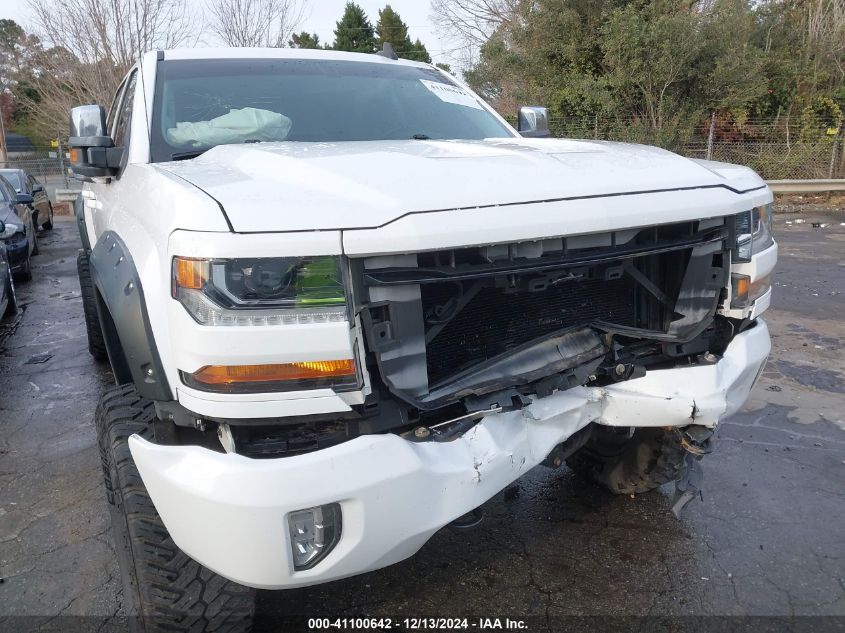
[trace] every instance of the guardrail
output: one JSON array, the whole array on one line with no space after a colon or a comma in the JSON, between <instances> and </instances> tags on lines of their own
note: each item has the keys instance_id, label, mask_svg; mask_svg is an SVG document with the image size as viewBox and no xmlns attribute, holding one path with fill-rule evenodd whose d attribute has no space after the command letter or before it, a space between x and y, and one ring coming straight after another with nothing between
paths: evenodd
<instances>
[{"instance_id":1,"label":"guardrail","mask_svg":"<svg viewBox=\"0 0 845 633\"><path fill-rule=\"evenodd\" d=\"M55 194L55 198L56 202L74 202L81 192L81 190L65 189L56 189Z\"/></svg>"},{"instance_id":2,"label":"guardrail","mask_svg":"<svg viewBox=\"0 0 845 633\"><path fill-rule=\"evenodd\" d=\"M820 193L838 191L845 191L845 179L818 179L814 180L768 180L767 183L774 193Z\"/></svg>"}]
</instances>

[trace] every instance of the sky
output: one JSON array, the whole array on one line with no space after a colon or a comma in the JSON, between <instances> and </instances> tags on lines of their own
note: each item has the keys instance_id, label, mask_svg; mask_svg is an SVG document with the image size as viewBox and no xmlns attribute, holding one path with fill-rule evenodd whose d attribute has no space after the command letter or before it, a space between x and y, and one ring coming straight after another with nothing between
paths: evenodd
<instances>
[{"instance_id":1,"label":"sky","mask_svg":"<svg viewBox=\"0 0 845 633\"><path fill-rule=\"evenodd\" d=\"M378 10L388 3L397 11L408 26L411 40L418 38L425 44L435 62L442 61L452 61L449 56L449 43L440 39L429 16L430 10L430 0L356 0L363 9L374 26L378 17ZM334 38L333 33L336 23L341 17L346 0L307 0L304 20L297 29L316 33L322 42L332 42ZM31 16L25 0L0 0L0 18L11 18L26 27L31 21ZM193 6L200 7L204 6L203 0L186 0Z\"/></svg>"}]
</instances>

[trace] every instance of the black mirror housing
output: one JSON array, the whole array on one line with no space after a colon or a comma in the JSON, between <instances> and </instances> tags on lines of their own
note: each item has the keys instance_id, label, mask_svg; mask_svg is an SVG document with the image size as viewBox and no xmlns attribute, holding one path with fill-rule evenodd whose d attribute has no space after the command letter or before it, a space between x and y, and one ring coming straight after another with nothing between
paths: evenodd
<instances>
[{"instance_id":1,"label":"black mirror housing","mask_svg":"<svg viewBox=\"0 0 845 633\"><path fill-rule=\"evenodd\" d=\"M83 181L93 178L106 178L114 176L120 164L120 148L114 148L113 139L107 134L105 109L99 105L76 106L70 111L69 132L70 167L73 177Z\"/></svg>"},{"instance_id":2,"label":"black mirror housing","mask_svg":"<svg viewBox=\"0 0 845 633\"><path fill-rule=\"evenodd\" d=\"M26 193L18 193L16 196L16 202L19 204L31 205L34 201L32 196Z\"/></svg>"},{"instance_id":3,"label":"black mirror housing","mask_svg":"<svg viewBox=\"0 0 845 633\"><path fill-rule=\"evenodd\" d=\"M524 106L519 109L518 116L518 130L523 137L538 138L544 138L551 137L551 133L549 129L549 113L548 108L539 106Z\"/></svg>"}]
</instances>

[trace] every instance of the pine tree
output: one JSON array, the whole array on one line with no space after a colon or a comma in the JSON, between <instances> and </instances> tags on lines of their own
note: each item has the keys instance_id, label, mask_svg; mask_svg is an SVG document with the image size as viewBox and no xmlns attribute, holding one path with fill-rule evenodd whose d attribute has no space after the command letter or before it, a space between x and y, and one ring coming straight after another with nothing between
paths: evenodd
<instances>
[{"instance_id":1,"label":"pine tree","mask_svg":"<svg viewBox=\"0 0 845 633\"><path fill-rule=\"evenodd\" d=\"M412 45L410 50L405 54L399 56L414 60L427 63L431 63L431 57L423 43L417 38Z\"/></svg>"},{"instance_id":2,"label":"pine tree","mask_svg":"<svg viewBox=\"0 0 845 633\"><path fill-rule=\"evenodd\" d=\"M402 20L398 13L397 14L388 3L383 9L379 10L379 15L375 30L377 35L376 44L380 50L385 42L390 43L395 51L400 57L404 57L403 53L410 51L412 47L412 44L408 34L408 27Z\"/></svg>"},{"instance_id":3,"label":"pine tree","mask_svg":"<svg viewBox=\"0 0 845 633\"><path fill-rule=\"evenodd\" d=\"M301 33L292 35L291 40L288 42L288 46L292 48L309 49L318 49L322 48L320 44L318 35L309 33L303 30Z\"/></svg>"},{"instance_id":4,"label":"pine tree","mask_svg":"<svg viewBox=\"0 0 845 633\"><path fill-rule=\"evenodd\" d=\"M376 27L376 44L380 50L385 42L390 43L398 57L408 59L430 63L431 58L424 44L418 39L412 43L409 34L407 25L389 4L379 11L379 17Z\"/></svg>"},{"instance_id":5,"label":"pine tree","mask_svg":"<svg viewBox=\"0 0 845 633\"><path fill-rule=\"evenodd\" d=\"M375 40L373 27L362 8L354 2L347 2L342 18L338 22L334 32L335 40L332 47L334 50L369 53L374 52L375 48Z\"/></svg>"}]
</instances>

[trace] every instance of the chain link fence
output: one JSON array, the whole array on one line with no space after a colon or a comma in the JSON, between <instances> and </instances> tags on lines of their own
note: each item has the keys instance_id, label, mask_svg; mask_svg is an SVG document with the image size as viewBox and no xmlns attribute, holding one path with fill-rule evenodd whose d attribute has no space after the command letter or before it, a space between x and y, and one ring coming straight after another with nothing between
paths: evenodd
<instances>
[{"instance_id":1,"label":"chain link fence","mask_svg":"<svg viewBox=\"0 0 845 633\"><path fill-rule=\"evenodd\" d=\"M555 137L633 142L660 146L690 158L701 158L750 166L765 179L812 179L845 178L845 136L842 127L834 128L813 122L791 120L787 117L772 119L753 119L742 121L721 121L714 117L689 130L678 131L656 130L641 119L629 117L608 117L592 116L556 118L550 121L550 129Z\"/></svg>"},{"instance_id":2,"label":"chain link fence","mask_svg":"<svg viewBox=\"0 0 845 633\"><path fill-rule=\"evenodd\" d=\"M23 169L29 173L45 186L51 199L55 201L55 189L68 189L69 183L65 168L66 156L59 153L67 150L63 148L54 148L49 147L36 147L31 150L19 152L9 152L6 161L0 160L0 168L12 168Z\"/></svg>"}]
</instances>

